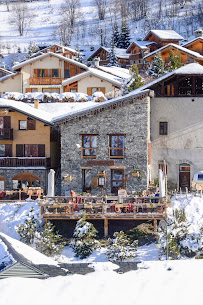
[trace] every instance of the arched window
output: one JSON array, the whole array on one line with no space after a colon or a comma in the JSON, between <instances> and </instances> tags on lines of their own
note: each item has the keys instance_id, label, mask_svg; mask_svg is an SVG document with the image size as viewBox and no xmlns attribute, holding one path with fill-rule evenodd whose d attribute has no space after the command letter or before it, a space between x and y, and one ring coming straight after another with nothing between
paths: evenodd
<instances>
[{"instance_id":1,"label":"arched window","mask_svg":"<svg viewBox=\"0 0 203 305\"><path fill-rule=\"evenodd\" d=\"M27 187L40 187L41 185L41 179L37 176L33 174L24 172L26 173L20 173L15 176L12 178L13 188L14 190L19 189L23 189Z\"/></svg>"}]
</instances>

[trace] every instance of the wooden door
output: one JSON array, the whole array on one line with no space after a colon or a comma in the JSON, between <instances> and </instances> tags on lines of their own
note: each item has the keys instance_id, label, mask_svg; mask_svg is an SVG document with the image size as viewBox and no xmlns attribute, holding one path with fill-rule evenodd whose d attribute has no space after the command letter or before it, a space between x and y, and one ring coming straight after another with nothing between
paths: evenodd
<instances>
[{"instance_id":1,"label":"wooden door","mask_svg":"<svg viewBox=\"0 0 203 305\"><path fill-rule=\"evenodd\" d=\"M123 189L124 187L124 170L122 169L112 169L111 172L111 193L117 195L118 193L118 189Z\"/></svg>"},{"instance_id":2,"label":"wooden door","mask_svg":"<svg viewBox=\"0 0 203 305\"><path fill-rule=\"evenodd\" d=\"M185 190L187 186L188 189L190 189L190 165L186 164L181 164L179 167L179 187L183 190Z\"/></svg>"}]
</instances>

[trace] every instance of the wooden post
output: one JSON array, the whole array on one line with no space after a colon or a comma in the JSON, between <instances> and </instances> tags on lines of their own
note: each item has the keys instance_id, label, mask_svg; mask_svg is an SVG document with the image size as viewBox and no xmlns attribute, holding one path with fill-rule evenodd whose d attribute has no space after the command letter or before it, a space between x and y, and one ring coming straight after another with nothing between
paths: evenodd
<instances>
[{"instance_id":1,"label":"wooden post","mask_svg":"<svg viewBox=\"0 0 203 305\"><path fill-rule=\"evenodd\" d=\"M202 190L200 190L200 196L202 199Z\"/></svg>"},{"instance_id":2,"label":"wooden post","mask_svg":"<svg viewBox=\"0 0 203 305\"><path fill-rule=\"evenodd\" d=\"M22 192L20 188L19 193L19 201L21 201L21 194Z\"/></svg>"},{"instance_id":3,"label":"wooden post","mask_svg":"<svg viewBox=\"0 0 203 305\"><path fill-rule=\"evenodd\" d=\"M104 236L107 237L108 235L108 220L106 217L104 220Z\"/></svg>"},{"instance_id":4,"label":"wooden post","mask_svg":"<svg viewBox=\"0 0 203 305\"><path fill-rule=\"evenodd\" d=\"M186 186L186 199L188 199L188 188Z\"/></svg>"},{"instance_id":5,"label":"wooden post","mask_svg":"<svg viewBox=\"0 0 203 305\"><path fill-rule=\"evenodd\" d=\"M157 219L154 219L154 229L156 233L157 231Z\"/></svg>"}]
</instances>

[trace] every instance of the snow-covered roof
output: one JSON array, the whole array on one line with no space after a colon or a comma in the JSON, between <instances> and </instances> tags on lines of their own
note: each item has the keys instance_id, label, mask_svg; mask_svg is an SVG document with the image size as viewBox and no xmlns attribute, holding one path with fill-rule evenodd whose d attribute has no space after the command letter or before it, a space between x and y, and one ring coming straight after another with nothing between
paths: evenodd
<instances>
[{"instance_id":1,"label":"snow-covered roof","mask_svg":"<svg viewBox=\"0 0 203 305\"><path fill-rule=\"evenodd\" d=\"M122 82L122 78L111 74L100 70L95 68L88 68L88 71L85 72L72 77L65 80L62 83L63 86L74 82L78 80L86 77L90 75L93 75L107 81L112 83L117 86L121 86Z\"/></svg>"},{"instance_id":2,"label":"snow-covered roof","mask_svg":"<svg viewBox=\"0 0 203 305\"><path fill-rule=\"evenodd\" d=\"M35 108L30 105L30 104L17 101L9 100L0 98L0 108L8 108L21 113L28 116L43 122L48 124L51 125L52 117L52 115L51 114L40 109Z\"/></svg>"},{"instance_id":3,"label":"snow-covered roof","mask_svg":"<svg viewBox=\"0 0 203 305\"><path fill-rule=\"evenodd\" d=\"M83 109L80 108L76 110L77 109L73 109L72 112L66 113L61 114L63 115L55 116L52 121L54 123L55 123L70 119L74 117L83 115L89 112L94 111L101 108L105 108L118 103L127 101L130 98L135 97L135 98L140 96L142 95L149 94L150 90L143 90L140 92L135 92L128 94L124 96L119 97L106 101L99 103L93 103L93 104L83 108ZM87 105L87 103L81 103L79 104L83 104Z\"/></svg>"},{"instance_id":4,"label":"snow-covered roof","mask_svg":"<svg viewBox=\"0 0 203 305\"><path fill-rule=\"evenodd\" d=\"M15 73L11 72L11 74L6 75L0 78L0 82L6 80L6 79L14 77L20 74L21 73Z\"/></svg>"},{"instance_id":5,"label":"snow-covered roof","mask_svg":"<svg viewBox=\"0 0 203 305\"><path fill-rule=\"evenodd\" d=\"M188 48L186 47L193 43L197 41L198 41L198 40L203 42L203 38L201 37L197 37L191 40L192 41L187 42L181 46L184 46L182 47Z\"/></svg>"},{"instance_id":6,"label":"snow-covered roof","mask_svg":"<svg viewBox=\"0 0 203 305\"><path fill-rule=\"evenodd\" d=\"M145 40L150 33L152 33L161 39L171 40L175 39L173 40L183 40L184 38L176 32L173 30L150 30L148 34L147 34L143 40Z\"/></svg>"},{"instance_id":7,"label":"snow-covered roof","mask_svg":"<svg viewBox=\"0 0 203 305\"><path fill-rule=\"evenodd\" d=\"M203 61L203 56L197 52L190 50L182 46L177 45L172 43L168 44L148 54L143 58L146 59L154 55L155 54L156 54L163 51L164 50L169 49L171 47L183 52L192 56L193 57L200 59L202 59Z\"/></svg>"},{"instance_id":8,"label":"snow-covered roof","mask_svg":"<svg viewBox=\"0 0 203 305\"><path fill-rule=\"evenodd\" d=\"M53 56L58 58L62 60L70 63L74 65L76 65L86 70L88 70L88 67L85 65L74 60L52 52L48 52L48 53L43 54L33 58L31 58L22 62L18 64L13 66L13 69L16 70L24 66L25 65L29 64L35 61L37 61L41 59L45 58L49 56Z\"/></svg>"},{"instance_id":9,"label":"snow-covered roof","mask_svg":"<svg viewBox=\"0 0 203 305\"><path fill-rule=\"evenodd\" d=\"M119 58L128 59L129 59L129 54L126 53L126 49L116 48L114 48L115 55ZM95 57L97 53L100 49L104 49L105 51L109 53L111 50L112 49L107 47L101 46L97 49L97 50L93 52L87 60L89 60L91 58Z\"/></svg>"},{"instance_id":10,"label":"snow-covered roof","mask_svg":"<svg viewBox=\"0 0 203 305\"><path fill-rule=\"evenodd\" d=\"M8 74L12 74L14 72L11 72L11 71L4 68L0 67L0 71L4 72Z\"/></svg>"},{"instance_id":11,"label":"snow-covered roof","mask_svg":"<svg viewBox=\"0 0 203 305\"><path fill-rule=\"evenodd\" d=\"M198 75L203 75L203 66L197 63L192 63L188 64L168 73L157 79L135 90L129 93L129 95L134 94L152 87L154 85L172 76L173 75L182 75L180 74L187 75L195 74Z\"/></svg>"},{"instance_id":12,"label":"snow-covered roof","mask_svg":"<svg viewBox=\"0 0 203 305\"><path fill-rule=\"evenodd\" d=\"M123 67L111 66L110 67L104 66L100 66L96 68L99 70L102 70L103 71L111 74L123 79L127 79L131 77L129 70L130 69L121 68Z\"/></svg>"},{"instance_id":13,"label":"snow-covered roof","mask_svg":"<svg viewBox=\"0 0 203 305\"><path fill-rule=\"evenodd\" d=\"M70 52L70 53L77 54L81 52L79 52L74 49L69 47L56 44L50 46L43 48L45 49L40 50L32 55L32 56L29 57L32 58L39 55L44 53L45 50L46 52L46 50L51 48L55 46Z\"/></svg>"},{"instance_id":14,"label":"snow-covered roof","mask_svg":"<svg viewBox=\"0 0 203 305\"><path fill-rule=\"evenodd\" d=\"M126 52L129 52L131 48L132 48L134 44L136 45L141 49L145 50L149 49L148 46L155 43L156 45L156 42L150 41L141 41L137 40L133 42L132 42L130 46L127 48Z\"/></svg>"}]
</instances>

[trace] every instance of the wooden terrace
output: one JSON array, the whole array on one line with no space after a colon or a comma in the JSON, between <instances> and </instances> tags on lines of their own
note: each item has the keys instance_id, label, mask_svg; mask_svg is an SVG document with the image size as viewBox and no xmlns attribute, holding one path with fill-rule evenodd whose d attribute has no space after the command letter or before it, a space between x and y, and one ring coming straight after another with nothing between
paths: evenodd
<instances>
[{"instance_id":1,"label":"wooden terrace","mask_svg":"<svg viewBox=\"0 0 203 305\"><path fill-rule=\"evenodd\" d=\"M108 220L149 220L154 221L154 225L157 226L157 220L165 219L167 215L166 210L167 206L165 198L153 197L128 197L124 198L122 203L118 203L118 197L114 196L104 197L85 197L79 196L75 197L50 197L45 199L40 203L41 209L41 217L46 220L79 220L85 211L86 219L93 220L104 219L104 235L107 236L108 234Z\"/></svg>"}]
</instances>

